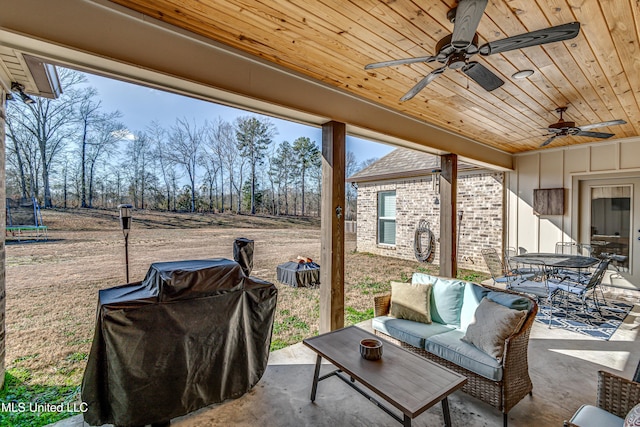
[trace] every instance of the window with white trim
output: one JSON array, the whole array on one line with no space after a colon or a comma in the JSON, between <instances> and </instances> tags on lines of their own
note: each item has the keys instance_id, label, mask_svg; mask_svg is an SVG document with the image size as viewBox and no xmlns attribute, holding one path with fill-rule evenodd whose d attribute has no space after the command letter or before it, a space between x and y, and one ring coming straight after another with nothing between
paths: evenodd
<instances>
[{"instance_id":1,"label":"window with white trim","mask_svg":"<svg viewBox=\"0 0 640 427\"><path fill-rule=\"evenodd\" d=\"M396 245L396 191L384 191L378 193L378 244L389 245Z\"/></svg>"}]
</instances>

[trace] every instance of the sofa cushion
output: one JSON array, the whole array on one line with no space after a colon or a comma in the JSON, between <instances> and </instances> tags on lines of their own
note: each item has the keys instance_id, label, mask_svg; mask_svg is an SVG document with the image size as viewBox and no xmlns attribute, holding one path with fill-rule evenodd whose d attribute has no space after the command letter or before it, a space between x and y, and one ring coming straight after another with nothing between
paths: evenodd
<instances>
[{"instance_id":1,"label":"sofa cushion","mask_svg":"<svg viewBox=\"0 0 640 427\"><path fill-rule=\"evenodd\" d=\"M503 370L501 363L494 358L488 355L474 346L461 340L465 333L457 329L449 332L432 336L426 339L425 349L441 358L449 361L466 369L491 380L496 381L502 380Z\"/></svg>"},{"instance_id":2,"label":"sofa cushion","mask_svg":"<svg viewBox=\"0 0 640 427\"><path fill-rule=\"evenodd\" d=\"M416 284L391 281L391 288L390 315L397 318L411 320L424 323L431 323L430 308L430 299L432 287L431 283L425 284Z\"/></svg>"},{"instance_id":3,"label":"sofa cushion","mask_svg":"<svg viewBox=\"0 0 640 427\"><path fill-rule=\"evenodd\" d=\"M519 330L523 322L527 312L522 310L514 310L492 301L487 297L482 300L476 310L475 316L475 320L470 323L462 340L467 343L472 344L497 360L501 360L503 356L505 339Z\"/></svg>"},{"instance_id":4,"label":"sofa cushion","mask_svg":"<svg viewBox=\"0 0 640 427\"><path fill-rule=\"evenodd\" d=\"M475 311L480 302L490 291L489 289L472 283L467 283L465 286L460 316L460 330L465 331L473 319L475 314Z\"/></svg>"},{"instance_id":5,"label":"sofa cushion","mask_svg":"<svg viewBox=\"0 0 640 427\"><path fill-rule=\"evenodd\" d=\"M423 284L430 283L433 285L430 311L432 321L456 327L460 327L460 312L463 300L463 294L466 282L457 279L437 277L421 273L414 273L412 279L412 283L417 284Z\"/></svg>"},{"instance_id":6,"label":"sofa cushion","mask_svg":"<svg viewBox=\"0 0 640 427\"><path fill-rule=\"evenodd\" d=\"M622 418L616 416L600 408L590 405L584 405L579 408L571 419L570 422L581 427L601 427L605 426L610 427L622 427L624 422Z\"/></svg>"},{"instance_id":7,"label":"sofa cushion","mask_svg":"<svg viewBox=\"0 0 640 427\"><path fill-rule=\"evenodd\" d=\"M437 334L441 334L453 330L452 327L436 323L425 324L425 323L402 319L398 319L390 316L377 316L372 321L372 325L373 329L386 334L396 339L418 348L425 348L425 339Z\"/></svg>"}]
</instances>

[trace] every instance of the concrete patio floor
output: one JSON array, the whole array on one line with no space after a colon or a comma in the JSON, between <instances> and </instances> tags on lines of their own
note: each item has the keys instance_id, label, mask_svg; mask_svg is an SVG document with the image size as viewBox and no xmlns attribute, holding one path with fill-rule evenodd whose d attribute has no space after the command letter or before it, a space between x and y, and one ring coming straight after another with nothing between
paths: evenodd
<instances>
[{"instance_id":1,"label":"concrete patio floor","mask_svg":"<svg viewBox=\"0 0 640 427\"><path fill-rule=\"evenodd\" d=\"M349 426L388 426L399 425L392 418L338 379L333 378L319 383L316 401L311 403L309 398L316 355L301 343L271 353L266 372L258 384L243 397L207 407L183 417L172 420L172 427L239 426L324 426L328 427ZM560 329L550 329L538 322L534 322L529 349L529 368L534 386L532 397L527 396L509 412L509 426L518 427L561 426L583 402L595 404L596 395L597 371L603 369L631 379L640 358L640 307L636 304L609 342ZM453 426L502 426L502 414L486 404L459 391L450 396L449 401ZM439 403L412 421L415 427L444 425L441 407ZM55 427L86 427L81 414L54 424ZM370 321L358 325L370 331ZM329 371L333 367L327 363L322 372Z\"/></svg>"}]
</instances>

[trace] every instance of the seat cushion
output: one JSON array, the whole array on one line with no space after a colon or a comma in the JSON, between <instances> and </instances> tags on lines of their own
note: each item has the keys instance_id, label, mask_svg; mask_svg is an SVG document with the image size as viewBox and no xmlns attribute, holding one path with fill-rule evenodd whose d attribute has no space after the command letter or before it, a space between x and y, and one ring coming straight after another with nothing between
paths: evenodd
<instances>
[{"instance_id":1,"label":"seat cushion","mask_svg":"<svg viewBox=\"0 0 640 427\"><path fill-rule=\"evenodd\" d=\"M414 273L412 277L412 283L419 284L431 283L433 285L430 312L432 321L456 327L460 327L460 314L463 301L463 295L466 282L458 279L437 277L421 273Z\"/></svg>"},{"instance_id":2,"label":"seat cushion","mask_svg":"<svg viewBox=\"0 0 640 427\"><path fill-rule=\"evenodd\" d=\"M424 323L431 323L430 308L430 299L432 287L431 283L423 284L415 284L403 282L397 282L391 281L391 293L390 310L389 314L394 317L401 319L411 320Z\"/></svg>"},{"instance_id":3,"label":"seat cushion","mask_svg":"<svg viewBox=\"0 0 640 427\"><path fill-rule=\"evenodd\" d=\"M451 331L453 327L433 322L429 324L402 319L398 319L390 316L379 316L372 319L372 325L373 329L386 334L396 339L418 348L425 348L425 339L435 335Z\"/></svg>"},{"instance_id":4,"label":"seat cushion","mask_svg":"<svg viewBox=\"0 0 640 427\"><path fill-rule=\"evenodd\" d=\"M570 422L581 427L623 427L624 420L600 408L590 405L584 405L579 408L571 419Z\"/></svg>"},{"instance_id":5,"label":"seat cushion","mask_svg":"<svg viewBox=\"0 0 640 427\"><path fill-rule=\"evenodd\" d=\"M488 355L474 346L461 340L465 332L458 330L452 330L452 331L432 336L426 339L425 349L441 358L449 361L477 374L494 381L501 381L503 374L503 369L501 363L494 358Z\"/></svg>"}]
</instances>

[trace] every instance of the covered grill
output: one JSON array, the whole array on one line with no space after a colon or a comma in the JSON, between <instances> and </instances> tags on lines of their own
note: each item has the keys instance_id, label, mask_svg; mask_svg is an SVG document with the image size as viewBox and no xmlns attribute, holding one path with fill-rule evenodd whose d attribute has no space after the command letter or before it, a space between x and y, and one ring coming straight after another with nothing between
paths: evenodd
<instances>
[{"instance_id":1,"label":"covered grill","mask_svg":"<svg viewBox=\"0 0 640 427\"><path fill-rule=\"evenodd\" d=\"M246 275L239 263L225 259L211 259L153 263L142 281L100 291L95 335L82 386L82 399L89 405L83 419L91 425L113 424L120 425L142 425L166 421L208 405L243 395L258 382L266 369L276 304L277 290L273 284Z\"/></svg>"}]
</instances>

